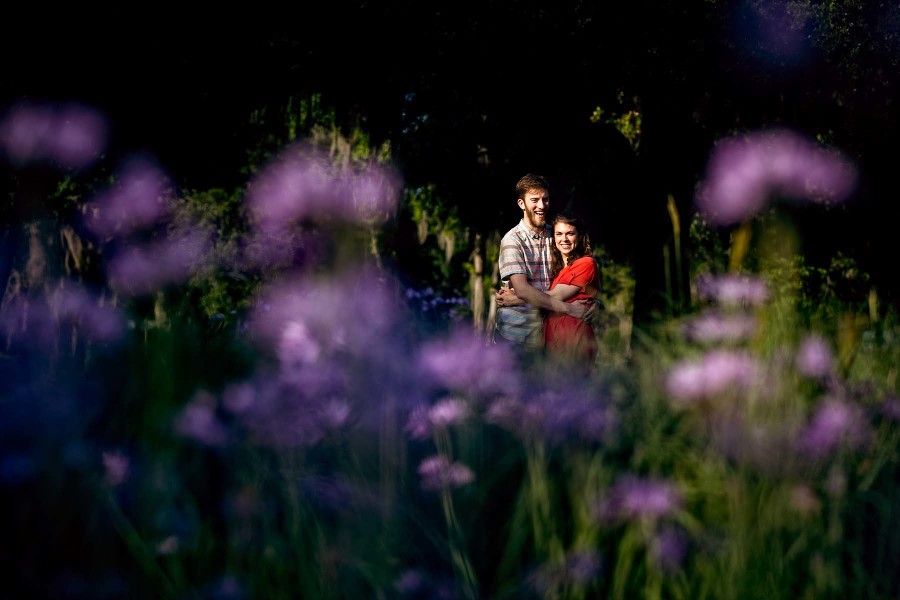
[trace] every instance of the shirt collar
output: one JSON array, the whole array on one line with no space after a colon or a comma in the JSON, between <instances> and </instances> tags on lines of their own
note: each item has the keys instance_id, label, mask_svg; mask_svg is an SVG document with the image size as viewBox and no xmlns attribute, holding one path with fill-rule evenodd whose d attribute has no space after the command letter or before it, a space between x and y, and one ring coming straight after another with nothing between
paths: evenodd
<instances>
[{"instance_id":1,"label":"shirt collar","mask_svg":"<svg viewBox=\"0 0 900 600\"><path fill-rule=\"evenodd\" d=\"M524 218L520 220L519 227L526 235L532 239L541 239L550 236L550 227L545 225L541 233L536 233L525 223Z\"/></svg>"}]
</instances>

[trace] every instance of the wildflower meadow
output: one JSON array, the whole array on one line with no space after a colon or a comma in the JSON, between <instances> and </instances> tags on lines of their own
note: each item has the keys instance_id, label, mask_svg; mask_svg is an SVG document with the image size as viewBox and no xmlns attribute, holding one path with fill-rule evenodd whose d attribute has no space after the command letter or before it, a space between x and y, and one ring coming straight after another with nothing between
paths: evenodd
<instances>
[{"instance_id":1,"label":"wildflower meadow","mask_svg":"<svg viewBox=\"0 0 900 600\"><path fill-rule=\"evenodd\" d=\"M605 261L604 313L595 326L601 349L589 375L537 354L528 361L488 341L489 327L474 323L472 303L491 300L447 296L392 269L379 251L387 226L414 197L386 156L352 157L315 140L285 145L259 165L239 192L177 190L164 165L137 156L121 162L102 180L88 170L104 149L105 116L85 106L20 105L5 112L0 131L23 225L5 238L0 409L0 455L7 598L680 598L891 598L899 594L898 373L900 342L896 315L871 296L857 304L811 286L791 218L782 207L844 202L857 184L856 166L838 152L784 129L734 136L713 147L691 228L705 249L689 269L690 308L632 332L627 324L632 277L626 267ZM36 176L50 182L36 198L27 183ZM728 226L726 243L711 243Z\"/></svg>"}]
</instances>

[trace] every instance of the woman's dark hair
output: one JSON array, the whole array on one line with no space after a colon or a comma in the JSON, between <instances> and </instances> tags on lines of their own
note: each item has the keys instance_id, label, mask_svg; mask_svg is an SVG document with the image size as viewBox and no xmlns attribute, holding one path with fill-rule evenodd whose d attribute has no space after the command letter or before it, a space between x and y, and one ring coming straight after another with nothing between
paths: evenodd
<instances>
[{"instance_id":1,"label":"woman's dark hair","mask_svg":"<svg viewBox=\"0 0 900 600\"><path fill-rule=\"evenodd\" d=\"M578 242L570 255L570 261L586 256L593 256L593 251L585 222L580 216L570 211L565 211L557 214L553 220L553 240L551 243L551 277L555 277L565 266L565 260L562 254L555 245L555 227L557 223L562 223L570 225L574 227L578 233Z\"/></svg>"}]
</instances>

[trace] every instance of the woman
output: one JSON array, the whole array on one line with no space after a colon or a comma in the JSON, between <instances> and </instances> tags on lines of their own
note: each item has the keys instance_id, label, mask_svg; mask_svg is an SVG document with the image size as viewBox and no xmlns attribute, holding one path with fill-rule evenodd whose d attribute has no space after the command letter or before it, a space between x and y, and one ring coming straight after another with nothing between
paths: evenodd
<instances>
[{"instance_id":1,"label":"woman","mask_svg":"<svg viewBox=\"0 0 900 600\"><path fill-rule=\"evenodd\" d=\"M599 292L599 269L593 257L589 235L582 219L573 213L561 213L553 220L554 242L551 251L551 270L553 277L548 293L567 302L596 298ZM578 358L591 362L596 354L597 346L593 330L589 322L559 313L548 313L544 323L544 344L548 352L565 357Z\"/></svg>"},{"instance_id":2,"label":"woman","mask_svg":"<svg viewBox=\"0 0 900 600\"><path fill-rule=\"evenodd\" d=\"M562 212L556 216L553 222L553 245L551 249L551 272L553 279L547 293L560 300L571 302L586 299L595 299L599 292L599 269L592 255L592 249L588 233L583 220L572 212ZM582 359L590 365L597 351L596 337L589 322L556 312L546 314L544 321L544 346L548 353L554 357L568 359ZM503 301L505 305L524 303L512 294Z\"/></svg>"}]
</instances>

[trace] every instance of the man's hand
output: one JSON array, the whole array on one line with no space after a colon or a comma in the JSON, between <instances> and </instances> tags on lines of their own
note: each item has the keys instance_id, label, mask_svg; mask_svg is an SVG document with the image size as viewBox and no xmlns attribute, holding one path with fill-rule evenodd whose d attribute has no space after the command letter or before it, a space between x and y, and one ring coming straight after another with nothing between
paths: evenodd
<instances>
[{"instance_id":1,"label":"man's hand","mask_svg":"<svg viewBox=\"0 0 900 600\"><path fill-rule=\"evenodd\" d=\"M600 309L601 305L601 301L596 298L592 298L579 301L588 304L588 310L582 318L589 323L592 319Z\"/></svg>"},{"instance_id":2,"label":"man's hand","mask_svg":"<svg viewBox=\"0 0 900 600\"><path fill-rule=\"evenodd\" d=\"M509 288L500 288L495 294L495 301L498 306L516 306L525 304L525 302L518 297L513 289Z\"/></svg>"}]
</instances>

